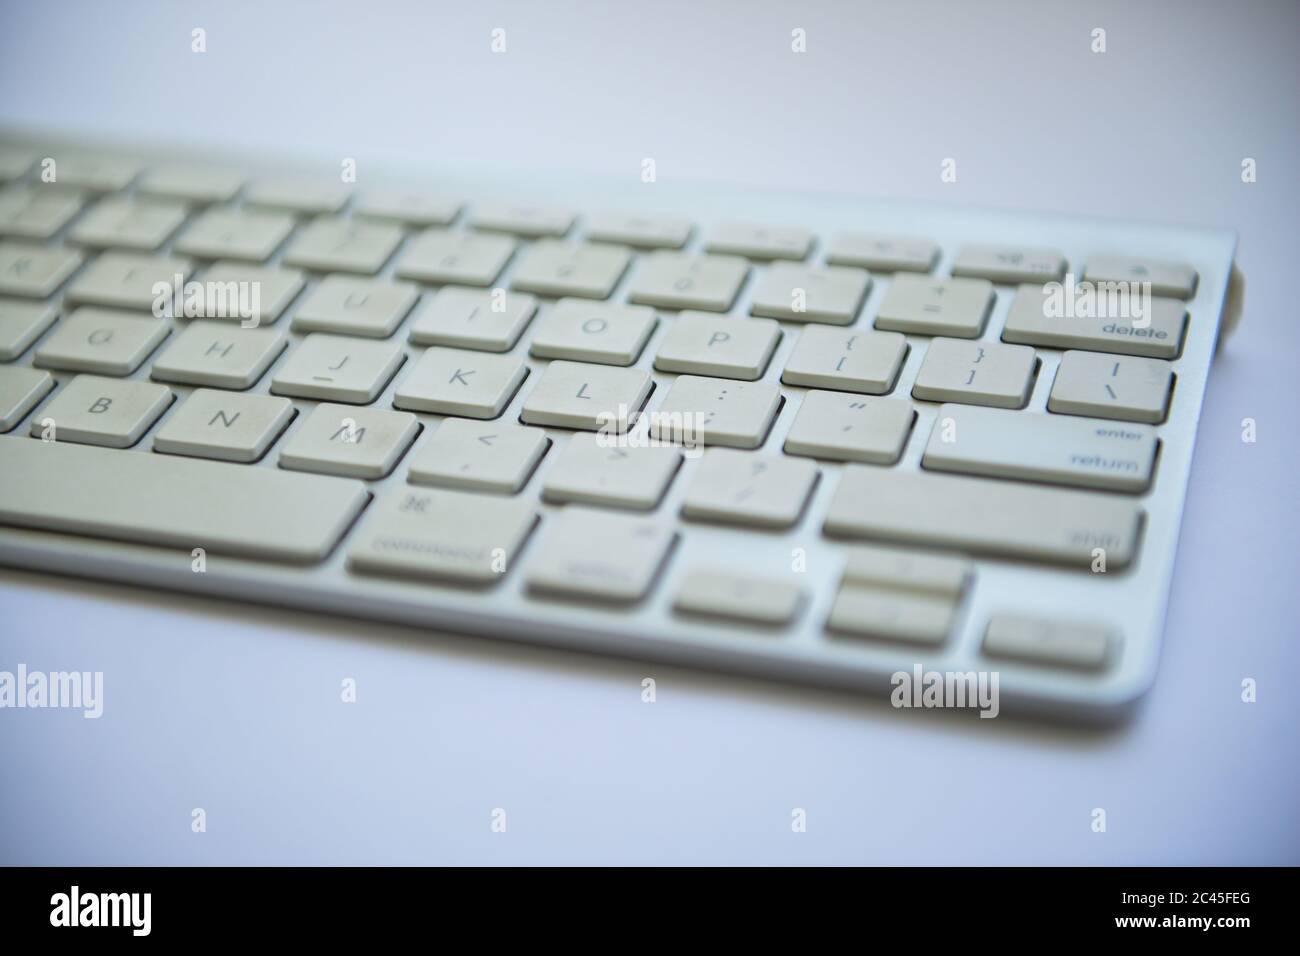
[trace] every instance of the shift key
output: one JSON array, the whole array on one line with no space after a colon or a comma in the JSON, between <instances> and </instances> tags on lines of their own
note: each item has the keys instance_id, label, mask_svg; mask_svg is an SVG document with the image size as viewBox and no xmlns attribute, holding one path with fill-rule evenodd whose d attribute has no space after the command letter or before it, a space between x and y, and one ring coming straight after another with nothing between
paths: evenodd
<instances>
[{"instance_id":1,"label":"shift key","mask_svg":"<svg viewBox=\"0 0 1300 956\"><path fill-rule=\"evenodd\" d=\"M830 536L897 542L1088 568L1102 552L1111 569L1120 569L1135 558L1143 511L1132 499L1103 494L970 477L895 472L864 465L848 465L841 476L825 522L825 532Z\"/></svg>"}]
</instances>

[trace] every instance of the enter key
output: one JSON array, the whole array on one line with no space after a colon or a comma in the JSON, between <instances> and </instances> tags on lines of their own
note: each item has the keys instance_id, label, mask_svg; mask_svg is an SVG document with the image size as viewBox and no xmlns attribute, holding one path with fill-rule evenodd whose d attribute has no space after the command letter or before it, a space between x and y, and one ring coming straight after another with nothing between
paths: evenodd
<instances>
[{"instance_id":1,"label":"enter key","mask_svg":"<svg viewBox=\"0 0 1300 956\"><path fill-rule=\"evenodd\" d=\"M1134 493L1145 491L1150 485L1158 446L1155 430L1147 426L1112 421L1039 414L945 403L941 406L923 458L923 466L929 469Z\"/></svg>"}]
</instances>

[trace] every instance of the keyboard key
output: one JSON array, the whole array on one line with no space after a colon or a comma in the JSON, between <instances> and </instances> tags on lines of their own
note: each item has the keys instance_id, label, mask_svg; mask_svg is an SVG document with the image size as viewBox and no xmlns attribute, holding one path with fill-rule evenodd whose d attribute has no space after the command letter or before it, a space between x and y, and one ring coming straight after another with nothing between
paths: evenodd
<instances>
[{"instance_id":1,"label":"keyboard key","mask_svg":"<svg viewBox=\"0 0 1300 956\"><path fill-rule=\"evenodd\" d=\"M348 553L349 567L356 571L486 585L497 582L510 571L523 544L538 520L533 501L452 491L404 487L391 489L373 506L354 537Z\"/></svg>"},{"instance_id":2,"label":"keyboard key","mask_svg":"<svg viewBox=\"0 0 1300 956\"><path fill-rule=\"evenodd\" d=\"M537 324L530 347L530 353L537 358L555 358L622 366L631 365L636 361L658 323L655 312L649 307L593 303L578 299L565 298L560 300L543 315Z\"/></svg>"},{"instance_id":3,"label":"keyboard key","mask_svg":"<svg viewBox=\"0 0 1300 956\"><path fill-rule=\"evenodd\" d=\"M394 405L399 408L479 419L492 419L500 416L527 376L529 370L519 358L464 350L434 347L423 352L408 375L399 384L394 395Z\"/></svg>"},{"instance_id":4,"label":"keyboard key","mask_svg":"<svg viewBox=\"0 0 1300 956\"><path fill-rule=\"evenodd\" d=\"M1125 357L1121 358L1081 351L1068 351L1063 354L1048 401L1049 410L1056 413L1157 424L1165 420L1173 383L1172 367L1163 360Z\"/></svg>"},{"instance_id":5,"label":"keyboard key","mask_svg":"<svg viewBox=\"0 0 1300 956\"><path fill-rule=\"evenodd\" d=\"M762 377L781 337L779 323L769 319L748 319L718 316L702 312L683 311L670 325L660 344L654 364L656 369L662 371L708 375L752 381Z\"/></svg>"},{"instance_id":6,"label":"keyboard key","mask_svg":"<svg viewBox=\"0 0 1300 956\"><path fill-rule=\"evenodd\" d=\"M39 158L35 152L26 149L6 147L0 147L0 182L6 182L24 177L28 173Z\"/></svg>"},{"instance_id":7,"label":"keyboard key","mask_svg":"<svg viewBox=\"0 0 1300 956\"><path fill-rule=\"evenodd\" d=\"M1093 565L1094 549L1103 549L1110 569L1121 569L1133 561L1143 510L1132 500L1110 495L955 476L893 472L864 465L847 465L826 516L825 531L831 536L873 539L1086 567Z\"/></svg>"},{"instance_id":8,"label":"keyboard key","mask_svg":"<svg viewBox=\"0 0 1300 956\"><path fill-rule=\"evenodd\" d=\"M608 298L625 272L631 260L631 254L621 247L567 243L555 240L540 240L525 250L511 280L511 288L549 296L570 296L602 300Z\"/></svg>"},{"instance_id":9,"label":"keyboard key","mask_svg":"<svg viewBox=\"0 0 1300 956\"><path fill-rule=\"evenodd\" d=\"M65 298L69 304L89 304L154 313L155 303L170 302L171 290L183 285L192 265L187 259L132 253L106 252L90 263L68 288ZM169 291L160 296L154 287L164 285Z\"/></svg>"},{"instance_id":10,"label":"keyboard key","mask_svg":"<svg viewBox=\"0 0 1300 956\"><path fill-rule=\"evenodd\" d=\"M941 406L922 461L927 469L1136 493L1144 491L1150 484L1158 442L1154 429L1141 425L1117 425L1094 419L1074 418L947 404Z\"/></svg>"},{"instance_id":11,"label":"keyboard key","mask_svg":"<svg viewBox=\"0 0 1300 956\"><path fill-rule=\"evenodd\" d=\"M244 182L243 176L232 170L217 166L182 164L169 164L146 172L137 188L137 193L147 196L177 200L202 205L228 202L239 192Z\"/></svg>"},{"instance_id":12,"label":"keyboard key","mask_svg":"<svg viewBox=\"0 0 1300 956\"><path fill-rule=\"evenodd\" d=\"M303 227L290 243L284 258L285 264L318 272L347 272L364 275L374 275L383 267L401 242L403 235L401 228L395 224L358 220L320 218Z\"/></svg>"},{"instance_id":13,"label":"keyboard key","mask_svg":"<svg viewBox=\"0 0 1300 956\"><path fill-rule=\"evenodd\" d=\"M594 431L616 428L623 432L644 405L653 387L650 376L641 370L553 360L545 369L524 404L520 416L522 421L528 424Z\"/></svg>"},{"instance_id":14,"label":"keyboard key","mask_svg":"<svg viewBox=\"0 0 1300 956\"><path fill-rule=\"evenodd\" d=\"M288 399L276 396L235 394L200 387L195 390L158 430L153 441L154 452L249 464L261 459L294 418L296 412Z\"/></svg>"},{"instance_id":15,"label":"keyboard key","mask_svg":"<svg viewBox=\"0 0 1300 956\"><path fill-rule=\"evenodd\" d=\"M932 646L942 644L951 632L954 613L952 600L918 592L907 592L857 585L842 587L836 596L827 624L830 630L848 635L882 638Z\"/></svg>"},{"instance_id":16,"label":"keyboard key","mask_svg":"<svg viewBox=\"0 0 1300 956\"><path fill-rule=\"evenodd\" d=\"M139 174L142 166L134 160L102 154L77 151L56 151L49 156L55 161L51 168L54 176L52 183L60 188L78 189L96 193L116 192L125 189Z\"/></svg>"},{"instance_id":17,"label":"keyboard key","mask_svg":"<svg viewBox=\"0 0 1300 956\"><path fill-rule=\"evenodd\" d=\"M691 222L687 219L675 217L643 216L639 214L614 212L595 215L589 222L587 236L590 240L608 242L643 248L680 249L689 239L693 230Z\"/></svg>"},{"instance_id":18,"label":"keyboard key","mask_svg":"<svg viewBox=\"0 0 1300 956\"><path fill-rule=\"evenodd\" d=\"M242 327L251 328L274 324L297 297L305 285L303 274L296 270L266 267L246 263L221 261L213 264L203 274L194 294L184 303L185 314L220 320L237 321Z\"/></svg>"},{"instance_id":19,"label":"keyboard key","mask_svg":"<svg viewBox=\"0 0 1300 956\"><path fill-rule=\"evenodd\" d=\"M489 423L449 417L437 425L432 434L412 456L408 478L411 483L435 485L514 495L524 486L551 444L543 430L502 423Z\"/></svg>"},{"instance_id":20,"label":"keyboard key","mask_svg":"<svg viewBox=\"0 0 1300 956\"><path fill-rule=\"evenodd\" d=\"M93 247L110 247L150 252L157 250L175 233L188 216L188 209L184 205L160 201L146 201L124 198L110 197L93 206L72 229L68 238L70 242Z\"/></svg>"},{"instance_id":21,"label":"keyboard key","mask_svg":"<svg viewBox=\"0 0 1300 956\"><path fill-rule=\"evenodd\" d=\"M52 325L59 311L48 304L0 298L0 362L8 362L17 358L42 334Z\"/></svg>"},{"instance_id":22,"label":"keyboard key","mask_svg":"<svg viewBox=\"0 0 1300 956\"><path fill-rule=\"evenodd\" d=\"M618 603L634 603L648 594L677 537L676 531L655 518L634 517L569 504L545 528L530 560L527 572L527 584L535 592Z\"/></svg>"},{"instance_id":23,"label":"keyboard key","mask_svg":"<svg viewBox=\"0 0 1300 956\"><path fill-rule=\"evenodd\" d=\"M507 352L514 346L536 312L536 301L533 296L518 292L508 293L504 290L481 291L447 286L425 301L416 313L410 329L409 340L417 345L445 345L492 352Z\"/></svg>"},{"instance_id":24,"label":"keyboard key","mask_svg":"<svg viewBox=\"0 0 1300 956\"><path fill-rule=\"evenodd\" d=\"M569 439L546 478L543 493L545 500L558 503L573 502L649 511L658 505L681 464L682 454L676 447L619 442L607 435L576 434Z\"/></svg>"},{"instance_id":25,"label":"keyboard key","mask_svg":"<svg viewBox=\"0 0 1300 956\"><path fill-rule=\"evenodd\" d=\"M766 457L726 448L711 448L703 455L687 490L682 509L683 516L692 519L769 528L789 528L797 522L819 477L819 471L811 461L791 458Z\"/></svg>"},{"instance_id":26,"label":"keyboard key","mask_svg":"<svg viewBox=\"0 0 1300 956\"><path fill-rule=\"evenodd\" d=\"M928 401L953 402L1009 408L1022 408L1027 404L1032 388L1037 361L1033 348L972 342L946 338L936 338L930 343L912 390L913 397Z\"/></svg>"},{"instance_id":27,"label":"keyboard key","mask_svg":"<svg viewBox=\"0 0 1300 956\"><path fill-rule=\"evenodd\" d=\"M51 238L81 211L86 198L81 194L70 190L54 190L35 184L20 184L0 190L0 235L42 240Z\"/></svg>"},{"instance_id":28,"label":"keyboard key","mask_svg":"<svg viewBox=\"0 0 1300 956\"><path fill-rule=\"evenodd\" d=\"M983 648L988 656L1009 658L1047 665L1097 670L1104 666L1118 640L1109 628L1095 624L1061 621L1001 613L991 617L985 634Z\"/></svg>"},{"instance_id":29,"label":"keyboard key","mask_svg":"<svg viewBox=\"0 0 1300 956\"><path fill-rule=\"evenodd\" d=\"M909 344L900 333L834 329L821 326L808 326L800 332L799 338L782 374L784 384L880 395L892 390L907 354Z\"/></svg>"},{"instance_id":30,"label":"keyboard key","mask_svg":"<svg viewBox=\"0 0 1300 956\"><path fill-rule=\"evenodd\" d=\"M54 442L0 441L0 470L9 480L0 483L0 523L51 531L89 535L181 549L177 557L188 569L191 548L201 547L211 554L229 553L270 560L314 563L324 559L367 502L368 494L360 482L161 455L131 454ZM118 388L142 383L110 381L106 384Z\"/></svg>"},{"instance_id":31,"label":"keyboard key","mask_svg":"<svg viewBox=\"0 0 1300 956\"><path fill-rule=\"evenodd\" d=\"M671 252L655 252L642 260L629 291L629 302L672 309L694 309L713 312L724 312L731 308L750 268L744 259L730 256L702 256Z\"/></svg>"},{"instance_id":32,"label":"keyboard key","mask_svg":"<svg viewBox=\"0 0 1300 956\"><path fill-rule=\"evenodd\" d=\"M304 338L273 378L270 390L276 394L354 404L369 404L377 398L405 360L405 355L399 347L386 342L376 342L312 332Z\"/></svg>"},{"instance_id":33,"label":"keyboard key","mask_svg":"<svg viewBox=\"0 0 1300 956\"><path fill-rule=\"evenodd\" d=\"M177 252L203 259L234 259L260 263L268 260L293 230L295 222L290 214L244 209L213 208L202 213L179 238L175 247Z\"/></svg>"},{"instance_id":34,"label":"keyboard key","mask_svg":"<svg viewBox=\"0 0 1300 956\"><path fill-rule=\"evenodd\" d=\"M1181 299L1191 298L1197 288L1198 276L1197 271L1188 264L1143 258L1108 256L1095 256L1088 260L1085 268L1084 281L1097 283L1108 282L1150 283L1149 295Z\"/></svg>"},{"instance_id":35,"label":"keyboard key","mask_svg":"<svg viewBox=\"0 0 1300 956\"><path fill-rule=\"evenodd\" d=\"M283 332L268 328L237 328L223 322L197 320L188 324L153 364L150 376L156 380L226 389L244 390L255 385L288 345Z\"/></svg>"},{"instance_id":36,"label":"keyboard key","mask_svg":"<svg viewBox=\"0 0 1300 956\"><path fill-rule=\"evenodd\" d=\"M475 229L513 234L530 238L537 238L549 236L558 237L565 235L572 226L574 217L571 211L549 206L496 202L480 203L472 212L470 222Z\"/></svg>"},{"instance_id":37,"label":"keyboard key","mask_svg":"<svg viewBox=\"0 0 1300 956\"><path fill-rule=\"evenodd\" d=\"M959 599L973 576L973 564L969 559L889 547L859 545L846 548L847 559L841 582L847 585L858 585L896 591L928 593L954 602Z\"/></svg>"},{"instance_id":38,"label":"keyboard key","mask_svg":"<svg viewBox=\"0 0 1300 956\"><path fill-rule=\"evenodd\" d=\"M385 339L392 335L415 304L419 295L417 287L408 283L396 283L329 275L312 289L297 310L293 323L294 330L331 332Z\"/></svg>"},{"instance_id":39,"label":"keyboard key","mask_svg":"<svg viewBox=\"0 0 1300 956\"><path fill-rule=\"evenodd\" d=\"M706 252L736 255L759 260L785 259L792 260L803 260L811 250L814 238L812 234L803 229L747 223L730 222L720 225L711 235L705 246Z\"/></svg>"},{"instance_id":40,"label":"keyboard key","mask_svg":"<svg viewBox=\"0 0 1300 956\"><path fill-rule=\"evenodd\" d=\"M104 375L125 376L134 372L157 347L170 332L168 324L148 317L95 308L79 308L61 322L35 353L33 364L45 368L98 373Z\"/></svg>"},{"instance_id":41,"label":"keyboard key","mask_svg":"<svg viewBox=\"0 0 1300 956\"><path fill-rule=\"evenodd\" d=\"M1021 285L1018 290L1008 314L1002 335L1003 341L1063 349L1075 349L1167 359L1176 358L1180 353L1188 318L1185 304L1175 299L1153 297L1147 300L1143 316L1118 316L1070 317L1054 314L1050 298L1051 292L1040 285Z\"/></svg>"},{"instance_id":42,"label":"keyboard key","mask_svg":"<svg viewBox=\"0 0 1300 956\"><path fill-rule=\"evenodd\" d=\"M0 432L9 432L54 388L54 379L48 372L22 367L0 366Z\"/></svg>"},{"instance_id":43,"label":"keyboard key","mask_svg":"<svg viewBox=\"0 0 1300 956\"><path fill-rule=\"evenodd\" d=\"M785 453L828 460L864 462L891 466L901 457L915 418L915 412L910 402L904 400L864 397L838 392L810 391L805 396L784 445Z\"/></svg>"},{"instance_id":44,"label":"keyboard key","mask_svg":"<svg viewBox=\"0 0 1300 956\"><path fill-rule=\"evenodd\" d=\"M269 209L303 215L324 214L335 214L341 210L350 196L350 188L340 181L304 179L259 180L250 185L244 198L247 206Z\"/></svg>"},{"instance_id":45,"label":"keyboard key","mask_svg":"<svg viewBox=\"0 0 1300 956\"><path fill-rule=\"evenodd\" d=\"M173 401L174 395L164 386L150 383L98 377L90 375L78 375L62 387L31 426L32 436L43 438L48 424L53 423L52 438L57 441L125 448L136 444ZM86 495L96 500L101 489L96 483L96 495ZM83 480L95 475L90 473Z\"/></svg>"},{"instance_id":46,"label":"keyboard key","mask_svg":"<svg viewBox=\"0 0 1300 956\"><path fill-rule=\"evenodd\" d=\"M870 276L862 270L831 267L809 267L775 262L761 276L751 306L751 314L789 321L849 325L855 320L870 286Z\"/></svg>"},{"instance_id":47,"label":"keyboard key","mask_svg":"<svg viewBox=\"0 0 1300 956\"><path fill-rule=\"evenodd\" d=\"M854 266L882 272L929 272L938 256L939 247L929 240L915 237L859 233L844 233L834 237L827 254L827 262L833 265Z\"/></svg>"},{"instance_id":48,"label":"keyboard key","mask_svg":"<svg viewBox=\"0 0 1300 956\"><path fill-rule=\"evenodd\" d=\"M413 238L398 263L396 273L401 278L434 284L453 283L470 286L487 287L494 283L516 250L516 240L506 236L454 233L441 230L429 230Z\"/></svg>"},{"instance_id":49,"label":"keyboard key","mask_svg":"<svg viewBox=\"0 0 1300 956\"><path fill-rule=\"evenodd\" d=\"M32 298L46 298L54 294L67 278L80 267L84 257L77 251L61 248L51 248L12 242L0 242L0 292Z\"/></svg>"},{"instance_id":50,"label":"keyboard key","mask_svg":"<svg viewBox=\"0 0 1300 956\"><path fill-rule=\"evenodd\" d=\"M1024 247L979 245L968 245L960 249L953 266L952 275L979 278L1002 284L1014 284L1028 282L1042 282L1063 279L1068 263L1058 250Z\"/></svg>"},{"instance_id":51,"label":"keyboard key","mask_svg":"<svg viewBox=\"0 0 1300 956\"><path fill-rule=\"evenodd\" d=\"M771 383L754 382L750 383L724 379L687 376L680 376L674 382L662 405L651 417L651 434L657 439L694 445L707 444L752 449L761 447L782 404L780 389Z\"/></svg>"},{"instance_id":52,"label":"keyboard key","mask_svg":"<svg viewBox=\"0 0 1300 956\"><path fill-rule=\"evenodd\" d=\"M996 299L992 283L982 279L939 279L921 276L901 275L894 278L873 324L879 329L912 334L966 338L979 338Z\"/></svg>"},{"instance_id":53,"label":"keyboard key","mask_svg":"<svg viewBox=\"0 0 1300 956\"><path fill-rule=\"evenodd\" d=\"M359 408L334 404L316 405L279 455L280 468L363 479L376 480L390 474L420 431L419 422L413 414L388 410Z\"/></svg>"},{"instance_id":54,"label":"keyboard key","mask_svg":"<svg viewBox=\"0 0 1300 956\"><path fill-rule=\"evenodd\" d=\"M674 603L674 609L679 612L770 625L786 624L794 619L801 601L802 590L788 581L772 578L737 574L696 567L684 573L681 586Z\"/></svg>"},{"instance_id":55,"label":"keyboard key","mask_svg":"<svg viewBox=\"0 0 1300 956\"><path fill-rule=\"evenodd\" d=\"M424 227L449 225L458 216L461 207L458 201L444 197L413 193L400 190L365 190L354 205L354 215L360 218L396 223L409 227Z\"/></svg>"}]
</instances>

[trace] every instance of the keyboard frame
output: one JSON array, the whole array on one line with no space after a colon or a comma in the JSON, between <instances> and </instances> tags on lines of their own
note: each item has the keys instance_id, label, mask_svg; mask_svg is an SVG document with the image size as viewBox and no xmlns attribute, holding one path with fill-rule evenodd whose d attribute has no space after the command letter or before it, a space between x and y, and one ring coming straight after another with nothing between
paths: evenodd
<instances>
[{"instance_id":1,"label":"keyboard frame","mask_svg":"<svg viewBox=\"0 0 1300 956\"><path fill-rule=\"evenodd\" d=\"M688 217L698 226L685 250L700 251L712 225L730 219L803 226L819 237L808 263L823 263L828 240L840 229L928 236L942 249L932 276L947 276L959 246L968 241L1060 248L1077 276L1089 254L1126 254L1188 262L1200 272L1182 352L1172 363L1176 380L1152 487L1138 497L1146 513L1139 551L1130 569L1104 574L979 556L949 639L936 650L885 640L831 636L824 628L842 571L842 541L826 538L820 529L843 464L819 462L821 477L799 523L789 531L750 530L683 520L678 513L695 463L688 458L653 516L676 523L681 538L647 599L629 609L526 595L523 572L542 528L535 529L502 581L486 589L349 574L344 564L349 537L320 566L301 568L208 553L206 573L193 573L189 551L0 526L0 565L485 636L741 673L884 695L898 670L999 671L1002 713L1032 713L1073 722L1109 722L1126 716L1154 680L1200 410L1224 310L1237 237L1228 230L1013 212L812 192L794 193L712 183L641 182L639 166L622 179L509 171L429 171L417 164L374 165L361 157L357 188L403 186L474 200L514 199L572 206L580 216L568 238L584 237L585 215L609 209ZM806 549L805 602L794 625L774 630L675 614L670 607L687 570L699 566L778 576L789 575L793 548ZM989 615L1000 610L1111 623L1123 632L1123 643L1109 669L1095 674L985 657L979 649ZM146 157L150 163L178 160L233 165L255 175L338 174L339 167L287 156L268 162L243 156L101 140L76 146ZM786 400L759 454L779 454L805 389L778 383L802 324L781 322L783 337L762 380L779 384ZM646 408L657 409L675 376L651 367L673 312L657 308L662 320L634 366L650 372L656 384ZM916 471L939 404L911 399L919 414L897 469ZM536 498L543 525L559 507L539 500L541 486L569 431L546 428L553 444L521 493ZM536 317L512 353L523 356L531 372L498 421L514 423L545 362L526 355ZM1035 347L1041 362L1027 411L1044 411L1061 351ZM908 397L929 337L908 335L909 353L891 397ZM980 341L998 341L1014 288L997 284L997 301ZM873 272L872 287L854 328L870 328L891 275ZM300 413L262 461L241 467L272 467L314 401L291 399ZM128 454L151 454L152 437L193 388L167 383L178 399ZM388 478L366 483L379 495L406 484L410 450ZM58 137L0 133L4 143L57 149ZM303 337L289 328L305 289L275 325L291 337L287 355ZM24 440L49 395L2 440ZM729 314L747 316L758 263ZM372 406L391 409L394 389L411 367L405 364ZM608 301L624 301L635 261ZM142 381L170 338L131 377ZM268 393L274 365L248 393ZM378 276L390 278L409 237ZM50 329L13 364L26 366ZM403 342L411 321L408 316L393 338ZM425 427L444 416L417 413ZM497 284L508 284L518 252ZM406 343L409 364L423 349ZM60 386L76 373L52 372ZM466 229L463 211L452 228Z\"/></svg>"}]
</instances>

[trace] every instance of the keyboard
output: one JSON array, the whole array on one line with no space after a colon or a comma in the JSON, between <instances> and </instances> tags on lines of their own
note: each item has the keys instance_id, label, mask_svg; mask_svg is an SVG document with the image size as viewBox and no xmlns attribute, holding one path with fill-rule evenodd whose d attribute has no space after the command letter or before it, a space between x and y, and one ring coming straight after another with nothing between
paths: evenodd
<instances>
[{"instance_id":1,"label":"keyboard","mask_svg":"<svg viewBox=\"0 0 1300 956\"><path fill-rule=\"evenodd\" d=\"M1241 308L1232 232L717 186L436 171L417 164L380 169L108 143L57 142L2 135L0 148L0 563L15 567L803 682L888 697L904 674L997 674L1001 711L1105 722L1128 714L1154 679L1202 397L1218 338Z\"/></svg>"}]
</instances>

